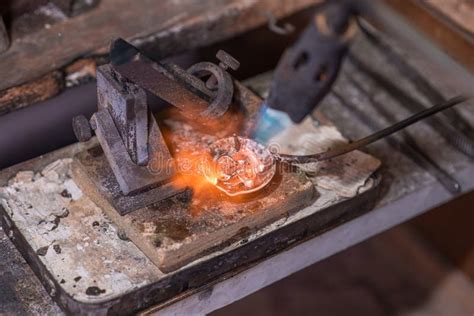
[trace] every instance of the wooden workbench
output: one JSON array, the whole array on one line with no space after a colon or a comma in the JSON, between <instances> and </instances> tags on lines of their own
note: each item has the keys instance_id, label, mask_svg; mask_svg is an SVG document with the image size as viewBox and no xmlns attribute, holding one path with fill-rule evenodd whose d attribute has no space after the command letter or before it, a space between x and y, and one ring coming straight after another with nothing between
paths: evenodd
<instances>
[{"instance_id":1,"label":"wooden workbench","mask_svg":"<svg viewBox=\"0 0 474 316\"><path fill-rule=\"evenodd\" d=\"M237 35L267 23L269 12L278 18L285 17L321 2L321 0L274 1L208 0L204 1L174 0L159 1L141 0L131 2L127 0L101 0L98 6L76 17L54 23L48 20L25 33L16 32L14 23L11 32L11 45L6 51L0 54L0 114L45 100L68 88L87 82L95 75L96 65L104 63L111 40L120 37L130 41L149 55L159 59L197 47L202 47Z\"/></svg>"}]
</instances>

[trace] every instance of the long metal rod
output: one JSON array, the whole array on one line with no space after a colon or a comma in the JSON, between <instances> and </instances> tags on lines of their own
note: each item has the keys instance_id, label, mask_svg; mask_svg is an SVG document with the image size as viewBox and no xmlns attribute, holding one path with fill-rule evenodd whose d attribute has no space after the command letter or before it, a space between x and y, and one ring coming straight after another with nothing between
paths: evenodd
<instances>
[{"instance_id":1,"label":"long metal rod","mask_svg":"<svg viewBox=\"0 0 474 316\"><path fill-rule=\"evenodd\" d=\"M403 153L410 159L437 179L443 186L446 190L452 194L456 194L461 191L461 187L458 181L426 154L423 151L419 146L414 138L406 131L401 132L402 142L391 136L386 138L386 140L390 146ZM341 104L347 108L354 115L366 125L375 130L381 129L380 124L366 113L360 110L348 100L343 98L339 93L333 91L333 96L337 98ZM389 112L384 105L378 102L369 91L350 75L347 75L348 80L354 87L365 95L380 115L381 115L389 122L393 121L394 117Z\"/></svg>"},{"instance_id":2,"label":"long metal rod","mask_svg":"<svg viewBox=\"0 0 474 316\"><path fill-rule=\"evenodd\" d=\"M397 101L397 102L408 110L413 112L417 111L421 111L427 108L422 103L399 87L390 80L376 71L354 55L349 53L348 59L358 70L364 73L373 80L376 84L380 86ZM459 151L472 158L474 158L474 141L463 134L458 132L448 120L444 117L436 117L430 118L426 121L434 130L447 140L447 142Z\"/></svg>"},{"instance_id":3,"label":"long metal rod","mask_svg":"<svg viewBox=\"0 0 474 316\"><path fill-rule=\"evenodd\" d=\"M322 161L337 157L355 150L359 149L399 131L419 121L444 110L452 107L467 100L467 98L463 96L456 96L440 104L438 104L419 112L407 118L384 129L359 140L324 152L306 155L275 154L276 158L281 161L290 163L301 164L316 162Z\"/></svg>"},{"instance_id":4,"label":"long metal rod","mask_svg":"<svg viewBox=\"0 0 474 316\"><path fill-rule=\"evenodd\" d=\"M410 82L421 93L433 104L441 103L447 99L432 84L411 65L383 38L381 34L366 21L358 17L357 22L360 29L365 36L378 51L384 56L386 60L400 71ZM443 112L443 115L447 117L454 128L458 129L469 137L474 137L474 128L454 109L449 109Z\"/></svg>"}]
</instances>

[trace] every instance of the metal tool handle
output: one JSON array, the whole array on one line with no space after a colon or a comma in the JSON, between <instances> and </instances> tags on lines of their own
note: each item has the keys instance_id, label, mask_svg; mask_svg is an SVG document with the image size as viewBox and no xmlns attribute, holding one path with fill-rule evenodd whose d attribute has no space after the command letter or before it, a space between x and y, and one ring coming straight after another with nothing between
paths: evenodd
<instances>
[{"instance_id":1,"label":"metal tool handle","mask_svg":"<svg viewBox=\"0 0 474 316\"><path fill-rule=\"evenodd\" d=\"M314 109L327 94L336 79L340 69L342 61L348 50L349 41L355 33L357 27L353 18L352 3L341 1L328 1L316 14L313 20L294 44L285 51L275 70L267 103L270 108L287 113L293 122L298 123L311 113Z\"/></svg>"},{"instance_id":2,"label":"metal tool handle","mask_svg":"<svg viewBox=\"0 0 474 316\"><path fill-rule=\"evenodd\" d=\"M446 100L442 93L426 78L401 55L388 43L380 32L376 30L365 20L358 17L357 22L360 30L375 48L384 55L387 62L394 66L399 72L405 76L416 89L420 92L433 104L437 104ZM443 115L448 118L452 126L462 132L468 137L474 138L474 129L467 120L454 109L449 109L443 112Z\"/></svg>"},{"instance_id":3,"label":"metal tool handle","mask_svg":"<svg viewBox=\"0 0 474 316\"><path fill-rule=\"evenodd\" d=\"M359 140L324 152L306 155L275 154L277 159L284 162L299 164L312 163L326 160L340 156L347 153L361 148L390 135L421 120L467 100L467 98L463 96L456 96L443 103L435 105L429 108L419 112L407 118L384 129Z\"/></svg>"},{"instance_id":4,"label":"metal tool handle","mask_svg":"<svg viewBox=\"0 0 474 316\"><path fill-rule=\"evenodd\" d=\"M423 104L388 79L384 76L373 69L353 54L349 54L348 59L357 69L366 74L378 85L379 85L405 108L410 111L421 111L426 108ZM458 132L446 118L444 115L439 117L428 118L427 123L453 146L458 150L468 156L474 159L474 141L463 134Z\"/></svg>"},{"instance_id":5,"label":"metal tool handle","mask_svg":"<svg viewBox=\"0 0 474 316\"><path fill-rule=\"evenodd\" d=\"M406 131L401 132L403 142L397 141L398 140L390 136L386 139L389 144L396 149L402 152L419 166L424 169L438 180L438 181L446 190L452 194L458 194L461 190L461 186L457 180L455 179L432 159L422 151L412 136ZM356 80L349 74L347 77L350 83L357 89L366 95L379 114L380 114L389 122L394 120L394 119L383 105L376 101L372 94L366 89ZM333 95L348 109L373 130L377 130L381 128L377 122L368 115L358 109L336 92L333 91Z\"/></svg>"}]
</instances>

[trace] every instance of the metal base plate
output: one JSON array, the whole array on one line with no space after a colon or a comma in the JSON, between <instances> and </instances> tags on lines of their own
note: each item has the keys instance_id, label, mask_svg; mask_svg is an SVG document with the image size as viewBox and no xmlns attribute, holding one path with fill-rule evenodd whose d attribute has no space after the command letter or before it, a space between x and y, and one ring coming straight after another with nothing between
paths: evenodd
<instances>
[{"instance_id":1,"label":"metal base plate","mask_svg":"<svg viewBox=\"0 0 474 316\"><path fill-rule=\"evenodd\" d=\"M3 228L30 264L51 296L68 312L77 314L104 313L126 314L193 293L240 272L272 255L299 243L370 210L375 204L381 177L374 175L372 187L352 198L331 198L330 192L318 188L319 196L313 205L297 211L280 222L271 224L246 238L240 240L219 251L213 251L207 256L171 273L163 273L140 252L133 243L121 240L116 236L117 228L88 197L75 189L66 167L71 163L64 163L58 168L53 168L57 159L70 160L82 145L78 144L57 152L52 153L0 173L0 182L2 193L0 213ZM51 228L48 223L38 224L37 216L51 218ZM53 212L57 212L61 216L55 229L56 218ZM68 215L64 214L63 205L69 210ZM7 182L16 173L16 180Z\"/></svg>"}]
</instances>

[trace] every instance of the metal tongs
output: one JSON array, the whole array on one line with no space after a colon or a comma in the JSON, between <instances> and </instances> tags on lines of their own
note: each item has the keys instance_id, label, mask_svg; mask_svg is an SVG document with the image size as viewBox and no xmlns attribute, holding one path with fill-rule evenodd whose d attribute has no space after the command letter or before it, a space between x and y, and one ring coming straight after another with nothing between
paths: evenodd
<instances>
[{"instance_id":1,"label":"metal tongs","mask_svg":"<svg viewBox=\"0 0 474 316\"><path fill-rule=\"evenodd\" d=\"M313 154L305 155L274 154L277 160L293 164L302 164L318 162L328 160L361 148L375 142L399 131L417 122L433 115L441 111L448 109L467 100L468 98L464 96L456 96L444 102L423 110L409 117L386 128L356 141L340 146L334 148L327 151Z\"/></svg>"}]
</instances>

